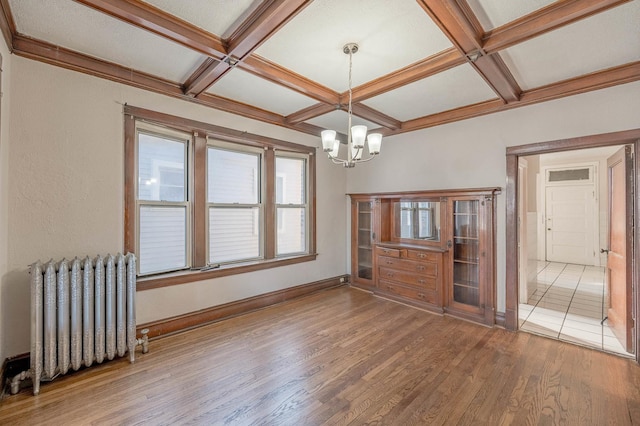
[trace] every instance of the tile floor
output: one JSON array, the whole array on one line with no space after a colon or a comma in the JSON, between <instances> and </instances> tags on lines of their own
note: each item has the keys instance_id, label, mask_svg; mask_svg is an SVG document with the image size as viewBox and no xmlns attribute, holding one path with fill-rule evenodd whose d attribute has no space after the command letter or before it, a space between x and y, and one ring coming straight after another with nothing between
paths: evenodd
<instances>
[{"instance_id":1,"label":"tile floor","mask_svg":"<svg viewBox=\"0 0 640 426\"><path fill-rule=\"evenodd\" d=\"M625 356L631 357L614 336L606 321L601 325L602 319L606 316L604 302L604 288L605 272L603 267L599 267L549 262L537 262L535 266L537 271L536 281L528 283L529 286L534 286L535 290L529 298L528 303L519 305L519 318L521 330Z\"/></svg>"}]
</instances>

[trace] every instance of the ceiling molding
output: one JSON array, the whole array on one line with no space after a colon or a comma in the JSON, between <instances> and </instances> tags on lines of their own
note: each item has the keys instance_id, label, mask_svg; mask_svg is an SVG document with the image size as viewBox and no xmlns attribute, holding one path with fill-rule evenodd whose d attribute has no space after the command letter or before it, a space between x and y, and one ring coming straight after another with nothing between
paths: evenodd
<instances>
[{"instance_id":1,"label":"ceiling molding","mask_svg":"<svg viewBox=\"0 0 640 426\"><path fill-rule=\"evenodd\" d=\"M463 7L455 0L417 0L420 5L456 47L460 50L461 54L467 57L474 68L504 102L508 103L517 101L522 91L506 66L502 66L501 62L486 55L482 50L482 38L483 34L478 32L480 26L468 7Z\"/></svg>"},{"instance_id":2,"label":"ceiling molding","mask_svg":"<svg viewBox=\"0 0 640 426\"><path fill-rule=\"evenodd\" d=\"M631 0L563 0L531 13L505 25L499 27L485 33L483 37L483 50L487 53L493 53L525 41L566 25L628 2Z\"/></svg>"},{"instance_id":3,"label":"ceiling molding","mask_svg":"<svg viewBox=\"0 0 640 426\"><path fill-rule=\"evenodd\" d=\"M208 56L218 59L224 58L226 51L225 45L221 38L142 1L134 0L73 0L79 3L104 13L110 16L151 32Z\"/></svg>"},{"instance_id":4,"label":"ceiling molding","mask_svg":"<svg viewBox=\"0 0 640 426\"><path fill-rule=\"evenodd\" d=\"M526 105L548 101L587 92L606 88L622 84L640 81L640 60L632 63L626 64L558 82L529 90L523 93L519 104Z\"/></svg>"},{"instance_id":5,"label":"ceiling molding","mask_svg":"<svg viewBox=\"0 0 640 426\"><path fill-rule=\"evenodd\" d=\"M13 36L16 32L16 28L14 20L10 9L9 0L0 0L0 30L2 33L9 51L12 51L13 47Z\"/></svg>"},{"instance_id":6,"label":"ceiling molding","mask_svg":"<svg viewBox=\"0 0 640 426\"><path fill-rule=\"evenodd\" d=\"M209 68L196 77L189 77L192 83L185 87L185 93L196 98L228 72L230 68L248 56L274 33L309 4L312 0L290 0L286 1L268 0L262 3L238 28L225 42L227 46L227 59Z\"/></svg>"},{"instance_id":7,"label":"ceiling molding","mask_svg":"<svg viewBox=\"0 0 640 426\"><path fill-rule=\"evenodd\" d=\"M401 129L383 132L387 135L399 134L489 114L566 97L636 81L640 81L640 61L620 66L574 78L530 90L522 93L520 101L507 104L502 103L499 99L487 101L406 121L402 123Z\"/></svg>"},{"instance_id":8,"label":"ceiling molding","mask_svg":"<svg viewBox=\"0 0 640 426\"><path fill-rule=\"evenodd\" d=\"M31 59L120 83L195 103L267 123L276 125L316 136L320 134L321 128L304 123L291 124L287 123L284 116L245 104L206 93L195 99L188 96L183 93L181 84L167 80L67 49L39 40L33 39L20 35L13 36L14 44L14 54Z\"/></svg>"},{"instance_id":9,"label":"ceiling molding","mask_svg":"<svg viewBox=\"0 0 640 426\"><path fill-rule=\"evenodd\" d=\"M143 89L175 97L186 98L182 92L181 84L135 70L58 46L47 42L26 37L21 35L14 35L14 54L65 68Z\"/></svg>"}]
</instances>

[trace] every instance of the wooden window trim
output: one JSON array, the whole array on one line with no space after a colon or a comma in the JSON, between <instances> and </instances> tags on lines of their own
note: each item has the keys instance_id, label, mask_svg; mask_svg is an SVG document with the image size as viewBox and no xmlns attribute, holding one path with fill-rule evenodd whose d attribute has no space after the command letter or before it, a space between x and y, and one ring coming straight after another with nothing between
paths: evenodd
<instances>
[{"instance_id":1,"label":"wooden window trim","mask_svg":"<svg viewBox=\"0 0 640 426\"><path fill-rule=\"evenodd\" d=\"M193 159L189 159L191 167L189 172L193 182L190 186L192 225L191 238L192 268L200 268L207 264L206 236L208 232L206 214L206 166L207 138L265 149L265 159L275 159L275 150L304 154L308 154L308 193L309 218L308 231L309 249L308 253L286 257L275 257L275 229L273 225L265 226L264 259L233 264L222 265L218 268L204 271L197 270L179 271L147 276L138 278L138 290L145 290L278 267L315 260L317 256L316 251L316 232L315 213L316 209L315 148L188 119L132 106L124 105L124 112L125 169L124 206L124 251L136 253L136 211L136 121L147 122L154 125L192 134ZM274 179L270 179L268 172L270 167L267 160L266 199L274 201L267 203L265 223L274 223L275 211L270 214L269 209L275 209L275 181L275 174L271 175ZM275 171L275 162L272 167Z\"/></svg>"}]
</instances>

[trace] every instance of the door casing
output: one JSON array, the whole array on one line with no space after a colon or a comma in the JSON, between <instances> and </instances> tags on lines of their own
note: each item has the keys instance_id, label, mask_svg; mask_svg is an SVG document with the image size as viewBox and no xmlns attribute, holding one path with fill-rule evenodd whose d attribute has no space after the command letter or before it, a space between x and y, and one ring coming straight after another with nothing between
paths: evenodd
<instances>
[{"instance_id":1,"label":"door casing","mask_svg":"<svg viewBox=\"0 0 640 426\"><path fill-rule=\"evenodd\" d=\"M504 317L504 324L506 329L514 331L518 330L518 280L519 276L518 251L518 157L547 153L625 144L633 145L635 153L633 159L633 179L635 188L640 187L640 160L637 154L640 153L640 128L631 130L566 139L509 147L506 150L507 183L505 192L506 200L506 301ZM640 279L640 262L634 262L631 277L634 290L633 317L638 322L638 312L640 304L640 292L638 286ZM640 252L640 238L639 225L633 228L633 256ZM640 218L640 197L634 196L633 201L633 214L636 219ZM636 327L635 339L637 348L640 341L640 327ZM636 362L640 362L640 350L636 350Z\"/></svg>"}]
</instances>

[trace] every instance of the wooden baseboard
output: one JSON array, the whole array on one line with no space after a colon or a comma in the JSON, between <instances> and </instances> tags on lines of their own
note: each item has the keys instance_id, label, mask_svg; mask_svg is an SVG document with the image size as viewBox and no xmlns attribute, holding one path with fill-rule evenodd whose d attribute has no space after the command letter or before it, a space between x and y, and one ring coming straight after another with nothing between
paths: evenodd
<instances>
[{"instance_id":1,"label":"wooden baseboard","mask_svg":"<svg viewBox=\"0 0 640 426\"><path fill-rule=\"evenodd\" d=\"M505 313L501 312L496 312L495 315L495 324L500 327L505 328L506 324L506 322Z\"/></svg>"},{"instance_id":2,"label":"wooden baseboard","mask_svg":"<svg viewBox=\"0 0 640 426\"><path fill-rule=\"evenodd\" d=\"M349 276L345 275L305 284L244 299L165 319L142 324L137 326L138 336L143 328L149 329L148 338L154 338L194 328L243 314L270 306L319 291L343 285L349 281Z\"/></svg>"}]
</instances>

